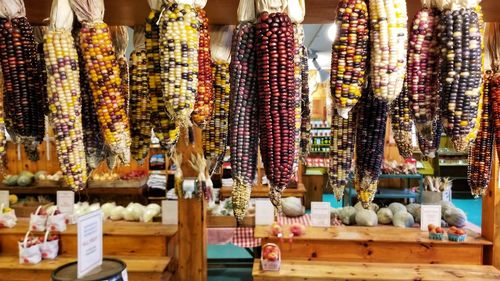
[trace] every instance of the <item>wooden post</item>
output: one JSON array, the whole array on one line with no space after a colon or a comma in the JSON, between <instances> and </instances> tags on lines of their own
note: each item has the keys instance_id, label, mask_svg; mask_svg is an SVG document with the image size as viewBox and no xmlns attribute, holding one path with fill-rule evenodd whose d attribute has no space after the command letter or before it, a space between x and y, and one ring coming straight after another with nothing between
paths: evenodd
<instances>
[{"instance_id":1,"label":"wooden post","mask_svg":"<svg viewBox=\"0 0 500 281\"><path fill-rule=\"evenodd\" d=\"M200 198L190 199L179 198L178 213L179 219L178 224L179 256L178 269L176 275L176 280L181 281L203 281L207 280L207 218L206 201ZM190 144L186 141L187 137L184 131L181 135L177 148L177 152L183 154L182 169L184 177L196 177L197 173L190 166L189 161L192 153L202 153L201 145L202 141L201 136L201 130L194 128L194 143Z\"/></svg>"},{"instance_id":2,"label":"wooden post","mask_svg":"<svg viewBox=\"0 0 500 281\"><path fill-rule=\"evenodd\" d=\"M177 280L182 281L190 280L195 281L203 281L207 280L207 236L206 213L206 202L202 199L179 199L179 223L178 227L179 247L178 277Z\"/></svg>"},{"instance_id":3,"label":"wooden post","mask_svg":"<svg viewBox=\"0 0 500 281\"><path fill-rule=\"evenodd\" d=\"M482 218L482 236L493 243L492 247L487 247L484 254L484 264L493 265L500 270L500 197L499 174L499 164L498 159L494 149L493 154L493 164L491 178L488 191L483 197Z\"/></svg>"}]
</instances>

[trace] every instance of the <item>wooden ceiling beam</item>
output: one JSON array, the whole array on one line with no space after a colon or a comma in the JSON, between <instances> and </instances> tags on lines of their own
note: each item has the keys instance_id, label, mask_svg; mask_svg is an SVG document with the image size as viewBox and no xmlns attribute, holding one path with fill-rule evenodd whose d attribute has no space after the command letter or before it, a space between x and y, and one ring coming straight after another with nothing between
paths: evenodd
<instances>
[{"instance_id":1,"label":"wooden ceiling beam","mask_svg":"<svg viewBox=\"0 0 500 281\"><path fill-rule=\"evenodd\" d=\"M104 21L110 25L123 25L132 26L145 23L145 19L149 12L149 7L146 0L105 0L106 11ZM236 24L237 20L236 13L239 0L209 0L206 9L211 24L217 25L230 24ZM306 15L304 23L315 24L319 24L332 23L335 18L335 11L338 0L306 0ZM30 22L35 25L41 25L49 17L51 4L52 0L25 0L27 15ZM483 0L481 4L485 15L486 21L500 21L500 1L496 0ZM408 13L410 20L420 7L420 0L407 0L408 6Z\"/></svg>"}]
</instances>

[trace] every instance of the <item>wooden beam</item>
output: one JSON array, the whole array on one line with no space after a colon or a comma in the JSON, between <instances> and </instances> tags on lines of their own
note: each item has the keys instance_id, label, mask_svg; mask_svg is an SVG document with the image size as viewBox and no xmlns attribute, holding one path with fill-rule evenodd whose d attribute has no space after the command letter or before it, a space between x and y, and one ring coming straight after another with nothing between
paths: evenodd
<instances>
[{"instance_id":1,"label":"wooden beam","mask_svg":"<svg viewBox=\"0 0 500 281\"><path fill-rule=\"evenodd\" d=\"M144 20L149 12L149 8L146 0L106 0L105 22L111 25L122 25L133 26L139 24L144 24ZM211 24L219 25L224 24L237 24L237 9L239 1L235 0L209 0L206 9ZM306 0L306 14L304 23L311 24L321 24L334 22L335 18L335 12L338 0ZM51 4L52 0L25 0L28 19L34 24L44 24L45 20L49 17ZM486 21L500 21L500 6L497 0L483 0L481 4L484 12ZM411 20L413 16L420 7L420 1L413 0L407 1L409 20Z\"/></svg>"},{"instance_id":2,"label":"wooden beam","mask_svg":"<svg viewBox=\"0 0 500 281\"><path fill-rule=\"evenodd\" d=\"M494 159L491 178L488 190L482 200L483 207L482 208L482 236L494 244L490 247L486 248L484 256L484 263L490 265L494 265L495 267L500 269L500 197L499 174L499 162L495 152L493 153Z\"/></svg>"}]
</instances>

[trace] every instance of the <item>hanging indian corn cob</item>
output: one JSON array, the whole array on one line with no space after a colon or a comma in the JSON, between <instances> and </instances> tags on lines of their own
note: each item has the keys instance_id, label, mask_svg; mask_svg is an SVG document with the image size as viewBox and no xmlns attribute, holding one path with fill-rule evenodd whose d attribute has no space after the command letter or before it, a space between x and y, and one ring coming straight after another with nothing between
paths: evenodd
<instances>
[{"instance_id":1,"label":"hanging indian corn cob","mask_svg":"<svg viewBox=\"0 0 500 281\"><path fill-rule=\"evenodd\" d=\"M151 132L152 130L150 121L151 111L151 105L149 91L147 61L147 56L145 48L144 26L136 26L134 29L134 50L130 57L130 107L129 116L131 128L131 139L132 137L131 152L132 158L142 165L149 152L151 141Z\"/></svg>"},{"instance_id":2,"label":"hanging indian corn cob","mask_svg":"<svg viewBox=\"0 0 500 281\"><path fill-rule=\"evenodd\" d=\"M482 47L481 29L478 14L475 10L478 1L442 1L447 5L441 5L442 14L438 26L438 35L441 52L442 65L440 74L441 84L441 98L442 120L445 133L450 137L456 151L464 151L468 148L471 141L475 138L479 124L477 119L481 110L480 97L481 93Z\"/></svg>"},{"instance_id":3,"label":"hanging indian corn cob","mask_svg":"<svg viewBox=\"0 0 500 281\"><path fill-rule=\"evenodd\" d=\"M7 144L6 129L5 125L4 112L5 112L3 104L4 104L3 99L4 101L4 82L3 75L0 71L0 175L3 175L5 169L6 159L6 152Z\"/></svg>"},{"instance_id":4,"label":"hanging indian corn cob","mask_svg":"<svg viewBox=\"0 0 500 281\"><path fill-rule=\"evenodd\" d=\"M194 105L194 109L191 118L194 124L203 129L208 123L212 117L214 105L213 80L211 68L210 36L208 29L209 24L207 15L203 7L197 7L196 11L198 14L200 22L200 28L199 32L200 34L198 54L198 65L199 69L198 74L198 89L196 97L196 101Z\"/></svg>"},{"instance_id":5,"label":"hanging indian corn cob","mask_svg":"<svg viewBox=\"0 0 500 281\"><path fill-rule=\"evenodd\" d=\"M305 14L305 2L301 0L288 0L287 13L293 23L294 35L294 68L295 90L295 129L294 152L293 175L292 180L297 181L297 174L299 166L300 157L301 129L301 116L302 112L301 108L302 102L302 64L301 66L302 59L301 50L304 43L304 29L301 23L303 21Z\"/></svg>"},{"instance_id":6,"label":"hanging indian corn cob","mask_svg":"<svg viewBox=\"0 0 500 281\"><path fill-rule=\"evenodd\" d=\"M258 148L258 119L256 59L255 50L255 28L250 17L249 21L242 22L237 26L232 39L232 44L230 70L230 98L229 143L231 155L231 172L233 181L232 194L232 201L234 213L238 223L242 221L246 214L256 173ZM248 11L254 9L253 5L253 1L240 1L238 10L240 14L242 10ZM251 4L246 10L240 6ZM239 19L244 18L244 15L239 14Z\"/></svg>"},{"instance_id":7,"label":"hanging indian corn cob","mask_svg":"<svg viewBox=\"0 0 500 281\"><path fill-rule=\"evenodd\" d=\"M104 5L103 0L70 0L72 7L82 25L79 35L80 46L85 62L86 72L89 78L100 127L106 144L114 155L117 155L123 164L128 165L130 161L130 146L131 142L130 135L128 117L126 113L124 95L122 91L118 64L112 43L110 33L107 24L103 22L104 10Z\"/></svg>"},{"instance_id":8,"label":"hanging indian corn cob","mask_svg":"<svg viewBox=\"0 0 500 281\"><path fill-rule=\"evenodd\" d=\"M193 5L189 4L178 3L179 1L164 0L163 9L159 22L160 28L160 59L162 88L168 114L183 128L187 128L191 126L190 116L193 111L198 85L198 70L199 27L200 23L195 9Z\"/></svg>"},{"instance_id":9,"label":"hanging indian corn cob","mask_svg":"<svg viewBox=\"0 0 500 281\"><path fill-rule=\"evenodd\" d=\"M483 109L481 115L480 126L478 134L469 151L469 163L467 177L469 186L470 186L472 195L476 197L484 195L488 187L491 175L491 169L492 163L494 128L492 109L492 104L490 88L491 71L487 71L484 78L483 87Z\"/></svg>"},{"instance_id":10,"label":"hanging indian corn cob","mask_svg":"<svg viewBox=\"0 0 500 281\"><path fill-rule=\"evenodd\" d=\"M392 103L391 108L391 121L393 136L395 141L398 148L399 153L403 158L407 159L412 157L413 146L412 143L412 132L413 122L410 111L409 98L407 88L407 86L403 86L403 91L396 100Z\"/></svg>"},{"instance_id":11,"label":"hanging indian corn cob","mask_svg":"<svg viewBox=\"0 0 500 281\"><path fill-rule=\"evenodd\" d=\"M23 144L28 152L28 157L35 162L39 158L37 148L39 143L43 140L45 132L45 122L43 106L43 94L41 90L41 81L37 53L37 45L34 39L32 27L25 16L25 6L22 0L0 2L0 27L2 35L0 39L0 54L1 66L4 77L4 100L5 118L8 132L14 141Z\"/></svg>"},{"instance_id":12,"label":"hanging indian corn cob","mask_svg":"<svg viewBox=\"0 0 500 281\"><path fill-rule=\"evenodd\" d=\"M339 29L337 33L337 37L333 42L332 51L331 80L331 92L337 112L344 118L348 118L347 114L358 101L360 99L365 82L365 74L367 61L369 37L368 22L368 9L365 0L342 0L338 2L337 11L337 24Z\"/></svg>"},{"instance_id":13,"label":"hanging indian corn cob","mask_svg":"<svg viewBox=\"0 0 500 281\"><path fill-rule=\"evenodd\" d=\"M494 130L496 151L497 151L497 155L500 155L500 85L500 45L499 47L500 39L500 23L486 23L486 31L485 44L488 50L487 55L489 59L490 64L492 72L492 76L490 80L490 98Z\"/></svg>"},{"instance_id":14,"label":"hanging indian corn cob","mask_svg":"<svg viewBox=\"0 0 500 281\"><path fill-rule=\"evenodd\" d=\"M49 28L44 37L44 52L46 60L49 112L49 119L54 129L55 136L56 150L61 169L66 183L72 190L76 191L84 189L87 181L87 167L83 140L82 119L82 107L80 101L80 80L78 66L78 56L71 32L73 20L73 14L68 0L53 0Z\"/></svg>"},{"instance_id":15,"label":"hanging indian corn cob","mask_svg":"<svg viewBox=\"0 0 500 281\"><path fill-rule=\"evenodd\" d=\"M281 211L281 193L288 185L293 175L293 164L295 151L294 147L295 139L295 103L294 55L295 51L293 26L287 14L279 12L281 8L272 7L263 1L258 1L256 11L261 12L258 20L256 33L258 88L259 95L260 143L260 149L264 166L270 185L270 200L280 213Z\"/></svg>"},{"instance_id":16,"label":"hanging indian corn cob","mask_svg":"<svg viewBox=\"0 0 500 281\"><path fill-rule=\"evenodd\" d=\"M167 115L166 104L162 91L161 79L160 48L160 31L157 23L160 17L162 0L148 0L151 10L146 20L145 31L145 44L147 56L147 62L149 81L149 91L151 103L151 121L155 135L159 140L161 147L165 150L168 155L172 154L179 137L180 132L179 128L173 120Z\"/></svg>"},{"instance_id":17,"label":"hanging indian corn cob","mask_svg":"<svg viewBox=\"0 0 500 281\"><path fill-rule=\"evenodd\" d=\"M88 76L85 69L85 64L81 49L79 46L78 35L80 28L73 28L72 33L77 50L79 67L80 87L82 111L82 123L83 137L87 166L87 171L90 176L92 170L96 169L105 158L105 145L99 124L91 90L90 87Z\"/></svg>"},{"instance_id":18,"label":"hanging indian corn cob","mask_svg":"<svg viewBox=\"0 0 500 281\"><path fill-rule=\"evenodd\" d=\"M40 74L40 85L41 85L40 89L43 101L42 102L44 110L44 114L48 115L47 90L47 73L45 64L44 49L44 36L47 31L47 27L43 26L34 26L33 31L34 37L37 44L38 67L38 71Z\"/></svg>"},{"instance_id":19,"label":"hanging indian corn cob","mask_svg":"<svg viewBox=\"0 0 500 281\"><path fill-rule=\"evenodd\" d=\"M329 179L329 184L332 189L333 193L338 201L342 200L345 188L346 188L349 180L349 176L352 171L352 164L354 151L356 123L353 110L346 113L349 115L347 119L341 116L337 113L335 105L332 104L331 134L330 155L329 169L328 173Z\"/></svg>"},{"instance_id":20,"label":"hanging indian corn cob","mask_svg":"<svg viewBox=\"0 0 500 281\"><path fill-rule=\"evenodd\" d=\"M308 49L303 45L300 52L301 56L301 80L302 84L301 91L301 111L300 148L300 153L301 161L305 163L310 151L311 145L310 140L311 136L310 132L312 127L311 122L311 112L309 94L309 80L308 57Z\"/></svg>"},{"instance_id":21,"label":"hanging indian corn cob","mask_svg":"<svg viewBox=\"0 0 500 281\"><path fill-rule=\"evenodd\" d=\"M126 52L128 45L129 40L128 31L126 26L111 26L110 29L113 46L114 46L117 60L119 67L119 75L121 79L121 92L124 96L126 113L128 113L129 107L129 95L130 97L129 88L129 69L128 62L126 56Z\"/></svg>"},{"instance_id":22,"label":"hanging indian corn cob","mask_svg":"<svg viewBox=\"0 0 500 281\"><path fill-rule=\"evenodd\" d=\"M371 54L370 58L371 64L371 82L374 92L374 96L390 103L397 98L402 89L406 71L407 41L407 21L406 0L379 0L377 1L369 1Z\"/></svg>"},{"instance_id":23,"label":"hanging indian corn cob","mask_svg":"<svg viewBox=\"0 0 500 281\"><path fill-rule=\"evenodd\" d=\"M377 190L378 180L381 170L384 154L384 145L386 125L388 109L388 104L384 100L374 97L371 89L361 100L357 112L356 155L356 165L354 183L358 197L364 208L368 208L373 200Z\"/></svg>"},{"instance_id":24,"label":"hanging indian corn cob","mask_svg":"<svg viewBox=\"0 0 500 281\"><path fill-rule=\"evenodd\" d=\"M428 130L431 132L426 133L426 136L432 136L431 140L421 135L419 131L416 132L418 144L421 152L425 158L434 158L439 147L440 143L441 136L443 129L441 121L441 110L438 109L434 120L430 126L426 126L426 130Z\"/></svg>"},{"instance_id":25,"label":"hanging indian corn cob","mask_svg":"<svg viewBox=\"0 0 500 281\"><path fill-rule=\"evenodd\" d=\"M410 41L408 52L408 65L407 80L411 111L413 116L418 133L423 142L428 142L432 143L436 137L433 134L433 124L436 118L439 107L440 100L439 91L439 50L437 34L437 27L439 19L439 11L430 5L430 0L422 0L423 7L413 18L409 41Z\"/></svg>"},{"instance_id":26,"label":"hanging indian corn cob","mask_svg":"<svg viewBox=\"0 0 500 281\"><path fill-rule=\"evenodd\" d=\"M230 88L230 75L229 66L231 51L231 40L234 29L230 26L222 26L213 29L211 36L211 51L213 63L212 66L213 71L212 73L214 81L213 88L215 98L214 99L215 106L213 116L203 131L202 137L204 154L208 161L210 173L213 173L220 165L226 153L226 148L228 140L229 120Z\"/></svg>"}]
</instances>

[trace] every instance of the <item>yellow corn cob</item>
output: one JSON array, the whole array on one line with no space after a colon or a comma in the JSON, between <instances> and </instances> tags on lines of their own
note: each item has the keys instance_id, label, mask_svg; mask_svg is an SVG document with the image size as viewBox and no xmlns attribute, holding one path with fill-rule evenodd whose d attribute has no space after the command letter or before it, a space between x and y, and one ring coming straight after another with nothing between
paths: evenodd
<instances>
[{"instance_id":1,"label":"yellow corn cob","mask_svg":"<svg viewBox=\"0 0 500 281\"><path fill-rule=\"evenodd\" d=\"M47 91L49 108L49 119L54 129L55 136L56 150L60 165L66 184L75 191L84 189L87 181L87 167L84 143L83 141L82 112L78 55L70 29L72 25L72 19L67 22L66 28L58 27L58 17L65 11L70 10L68 1L61 0L52 7L50 28L44 37L44 51L47 74Z\"/></svg>"},{"instance_id":2,"label":"yellow corn cob","mask_svg":"<svg viewBox=\"0 0 500 281\"><path fill-rule=\"evenodd\" d=\"M203 131L203 148L205 156L210 161L210 173L217 169L225 154L228 137L229 98L230 94L229 67L229 63L215 62L213 64L214 91L215 101L214 114L207 127Z\"/></svg>"},{"instance_id":3,"label":"yellow corn cob","mask_svg":"<svg viewBox=\"0 0 500 281\"><path fill-rule=\"evenodd\" d=\"M146 20L145 31L145 42L147 57L149 81L149 91L151 103L151 121L155 135L159 140L162 147L169 155L171 153L177 143L180 131L178 127L172 119L167 115L165 100L162 92L161 83L160 50L159 36L160 36L159 28L156 22L158 21L161 12L156 10L152 10Z\"/></svg>"},{"instance_id":4,"label":"yellow corn cob","mask_svg":"<svg viewBox=\"0 0 500 281\"><path fill-rule=\"evenodd\" d=\"M190 116L193 111L197 91L198 81L198 59L199 37L199 27L200 23L195 8L187 4L179 4L171 2L165 2L163 8L163 12L160 19L160 59L162 88L166 103L167 112L181 127L185 128L191 126Z\"/></svg>"}]
</instances>

